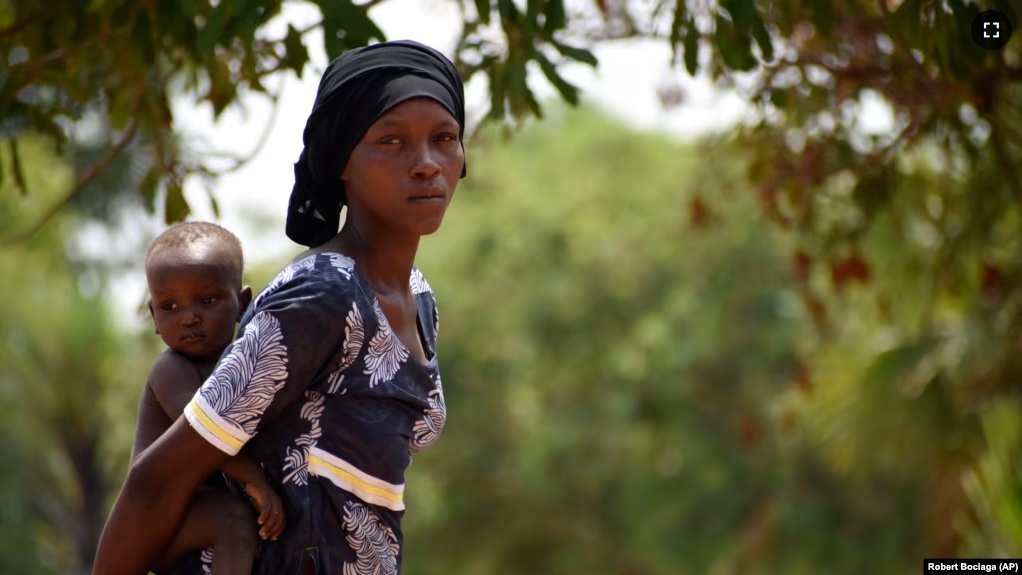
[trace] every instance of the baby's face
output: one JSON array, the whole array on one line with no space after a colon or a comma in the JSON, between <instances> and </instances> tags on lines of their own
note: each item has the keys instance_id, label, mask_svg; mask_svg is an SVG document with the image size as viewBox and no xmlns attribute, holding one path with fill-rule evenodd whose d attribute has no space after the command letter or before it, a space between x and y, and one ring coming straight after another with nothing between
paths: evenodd
<instances>
[{"instance_id":1,"label":"baby's face","mask_svg":"<svg viewBox=\"0 0 1022 575\"><path fill-rule=\"evenodd\" d=\"M147 270L147 277L151 300L151 310L157 332L170 348L192 359L216 359L233 339L235 327L241 315L241 294L237 276L225 262L225 250L210 242L204 245L181 248L162 248L151 256Z\"/></svg>"}]
</instances>

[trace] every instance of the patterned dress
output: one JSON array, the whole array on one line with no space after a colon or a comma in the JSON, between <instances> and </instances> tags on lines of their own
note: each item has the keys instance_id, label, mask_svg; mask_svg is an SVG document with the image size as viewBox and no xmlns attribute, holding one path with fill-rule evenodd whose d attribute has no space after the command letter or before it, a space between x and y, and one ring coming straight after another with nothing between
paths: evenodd
<instances>
[{"instance_id":1,"label":"patterned dress","mask_svg":"<svg viewBox=\"0 0 1022 575\"><path fill-rule=\"evenodd\" d=\"M439 319L433 294L420 272L414 268L409 280L418 308L418 330L428 363L419 364L392 331L371 288L349 257L338 254L317 254L287 266L256 299L240 324L239 335L184 412L191 426L216 447L232 455L242 450L263 465L270 483L278 489L284 503L287 524L279 541L264 543L253 573L270 575L311 573L335 575L395 575L401 571L404 475L414 453L432 445L445 423L445 406L437 362L436 343ZM187 558L197 573L207 572L213 554L209 551Z\"/></svg>"}]
</instances>

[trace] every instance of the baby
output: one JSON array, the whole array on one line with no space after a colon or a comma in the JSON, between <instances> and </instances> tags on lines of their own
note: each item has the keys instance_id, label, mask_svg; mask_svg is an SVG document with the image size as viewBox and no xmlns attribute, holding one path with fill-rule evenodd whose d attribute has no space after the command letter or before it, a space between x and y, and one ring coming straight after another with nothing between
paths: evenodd
<instances>
[{"instance_id":1,"label":"baby","mask_svg":"<svg viewBox=\"0 0 1022 575\"><path fill-rule=\"evenodd\" d=\"M239 238L217 224L203 222L190 222L172 226L155 239L147 251L145 269L150 297L149 308L157 333L169 348L154 362L139 404L133 460L164 433L181 414L200 386L211 374L219 358L233 339L236 326L252 298L251 289L242 285L243 256ZM242 485L259 512L258 520L250 506L228 491L226 482L218 473L210 477L199 490L179 529L156 570L170 567L184 552L215 548L212 575L249 575L259 544L258 537L276 540L284 526L282 504L257 463L239 453L220 468L222 472Z\"/></svg>"}]
</instances>

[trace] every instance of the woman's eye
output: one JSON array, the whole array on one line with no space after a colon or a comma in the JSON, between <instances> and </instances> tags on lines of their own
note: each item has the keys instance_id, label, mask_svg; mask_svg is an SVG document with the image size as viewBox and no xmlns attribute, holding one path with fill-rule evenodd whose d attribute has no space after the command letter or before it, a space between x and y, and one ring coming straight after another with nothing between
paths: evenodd
<instances>
[{"instance_id":1,"label":"woman's eye","mask_svg":"<svg viewBox=\"0 0 1022 575\"><path fill-rule=\"evenodd\" d=\"M380 143L384 145L397 145L402 143L402 139L394 135L389 137L381 138Z\"/></svg>"},{"instance_id":2,"label":"woman's eye","mask_svg":"<svg viewBox=\"0 0 1022 575\"><path fill-rule=\"evenodd\" d=\"M441 134L436 137L437 141L448 142L452 142L457 141L458 137L453 134Z\"/></svg>"}]
</instances>

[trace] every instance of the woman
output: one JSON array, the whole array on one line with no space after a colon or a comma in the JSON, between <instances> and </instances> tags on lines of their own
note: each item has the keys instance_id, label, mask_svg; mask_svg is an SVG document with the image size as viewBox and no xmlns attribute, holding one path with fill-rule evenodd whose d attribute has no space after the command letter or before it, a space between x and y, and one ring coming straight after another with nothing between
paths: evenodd
<instances>
[{"instance_id":1,"label":"woman","mask_svg":"<svg viewBox=\"0 0 1022 575\"><path fill-rule=\"evenodd\" d=\"M199 483L239 449L259 461L284 501L286 528L278 541L265 542L253 572L261 574L398 574L401 566L404 473L414 452L430 446L445 422L445 408L436 355L437 311L430 288L413 264L420 237L437 231L465 168L463 82L451 62L436 50L413 42L398 40L348 52L329 64L304 133L305 148L295 167L296 182L289 205L286 232L291 239L310 248L282 271L243 317L238 336L179 420L132 465L103 532L93 572L97 575L144 574L172 538ZM198 557L184 557L175 572L197 568ZM348 207L343 228L337 233L342 207Z\"/></svg>"}]
</instances>

